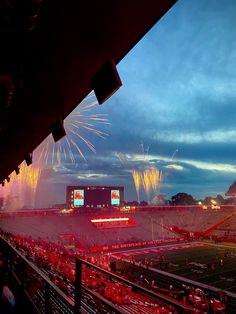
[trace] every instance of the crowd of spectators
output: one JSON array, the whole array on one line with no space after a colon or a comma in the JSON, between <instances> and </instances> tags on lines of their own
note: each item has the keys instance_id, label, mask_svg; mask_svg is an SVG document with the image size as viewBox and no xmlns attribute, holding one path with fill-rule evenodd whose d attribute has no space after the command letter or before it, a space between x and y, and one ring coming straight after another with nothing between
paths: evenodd
<instances>
[{"instance_id":1,"label":"crowd of spectators","mask_svg":"<svg viewBox=\"0 0 236 314\"><path fill-rule=\"evenodd\" d=\"M44 212L43 214L18 215L16 218L7 216L2 219L1 224L3 228L2 235L12 244L25 256L47 274L51 281L55 284L65 293L73 298L75 277L75 257L81 257L101 266L109 270L110 263L106 255L98 254L92 260L88 253L79 249L69 249L64 246L60 237L60 232L70 233L78 238L85 247L89 248L99 245L130 243L137 242L145 236L145 239L150 240L154 238L167 239L172 234L174 240L178 238L166 227L173 224L184 228L199 230L198 228L207 228L226 215L222 212L216 214L212 212L195 209L193 211L183 209L180 216L176 210L151 212L143 212L131 213L130 215L136 222L136 226L131 228L123 228L103 230L99 230L93 226L89 221L93 217L91 213L78 217L78 214L64 215L59 215L54 211L49 214ZM165 290L150 279L146 279L143 283L138 282L149 289L160 292L175 300L191 306L199 313L208 313L209 309L213 312L224 313L225 309L225 303L221 299L207 298L203 291L199 296L199 291L190 287L178 291L178 293L172 288ZM117 290L117 284L110 280L88 269L84 271L83 280L84 284L98 293L106 299L119 306L127 306L135 303L135 294L126 287L121 285ZM10 228L10 232L6 232L6 228ZM162 262L163 268L167 261ZM16 235L18 230L21 235ZM185 289L189 290L187 295ZM132 293L133 298L129 298ZM224 236L230 235L225 233Z\"/></svg>"},{"instance_id":2,"label":"crowd of spectators","mask_svg":"<svg viewBox=\"0 0 236 314\"><path fill-rule=\"evenodd\" d=\"M76 252L72 250L67 250L61 245L40 239L35 240L30 237L23 237L19 235L15 235L2 231L1 235L23 255L30 261L36 264L39 269L43 270L53 283L57 285L65 294L74 299L75 267L75 257L81 257L90 261L96 264L97 258L85 256L82 252ZM171 313L175 314L178 313L173 307L157 300L154 300L145 295L145 296L133 291L132 287L126 285L98 271L88 267L84 267L83 270L82 282L86 287L91 289L99 294L103 297L117 306L124 307L130 313L135 313L134 308L146 308L139 313L144 313L148 310L148 313L160 313L167 314ZM109 259L105 255L99 258L101 266L102 263L107 269L109 264Z\"/></svg>"},{"instance_id":3,"label":"crowd of spectators","mask_svg":"<svg viewBox=\"0 0 236 314\"><path fill-rule=\"evenodd\" d=\"M170 230L169 226L176 226L181 229L192 231L204 231L229 215L233 211L221 211L205 210L197 208L187 209L172 209L138 210L135 212L124 214L137 223L130 227L122 228L98 229L89 221L94 218L103 218L111 215L111 213L79 213L75 212L63 214L55 210L43 210L12 213L1 213L1 218L0 227L4 230L16 234L20 234L25 236L30 235L35 238L39 237L43 239L49 239L54 242L60 242L62 234L71 234L80 239L81 244L88 248L99 246L125 243L130 242L149 241L155 239L177 238L179 235ZM235 221L232 216L232 222ZM118 214L113 212L112 215Z\"/></svg>"},{"instance_id":4,"label":"crowd of spectators","mask_svg":"<svg viewBox=\"0 0 236 314\"><path fill-rule=\"evenodd\" d=\"M62 245L40 239L34 239L31 237L24 237L5 232L1 232L2 236L30 261L37 265L39 269L43 270L53 283L59 287L64 293L74 299L75 267L75 257L81 257L96 265L108 270L110 269L110 254L99 254L92 256L86 256L84 252L67 249ZM92 268L84 267L82 278L83 284L117 306L128 308L131 314L133 306L139 307L145 304L150 304L150 308L155 308L155 313L179 313L173 307L163 303L158 306L158 302L146 297L141 298L141 295L133 291L132 287L116 280ZM137 283L144 287L167 296L174 301L184 305L191 306L195 313L225 313L225 299L223 294L219 295L219 299L207 297L205 293L201 289L183 285L180 290L171 285L166 289L153 280L141 274L143 266L148 269L149 261L147 260L147 264L140 265L140 272L135 273L140 275L133 278ZM135 260L129 260L130 264L136 264ZM129 278L127 271L124 275L126 279Z\"/></svg>"},{"instance_id":5,"label":"crowd of spectators","mask_svg":"<svg viewBox=\"0 0 236 314\"><path fill-rule=\"evenodd\" d=\"M169 280L165 280L165 286L161 280L157 281L153 279L151 270L149 270L150 265L150 261L146 259L141 263L137 261L132 257L127 260L121 257L117 260L121 261L119 268L119 273L143 286L148 289L153 291L167 296L185 305L188 305L192 307L196 313L226 313L227 301L227 296L223 291L219 291L217 298L204 291L198 287L191 286L184 283L180 285L176 283L176 287L172 282L167 288L166 284ZM164 266L166 263L165 258L163 258L162 262Z\"/></svg>"}]
</instances>

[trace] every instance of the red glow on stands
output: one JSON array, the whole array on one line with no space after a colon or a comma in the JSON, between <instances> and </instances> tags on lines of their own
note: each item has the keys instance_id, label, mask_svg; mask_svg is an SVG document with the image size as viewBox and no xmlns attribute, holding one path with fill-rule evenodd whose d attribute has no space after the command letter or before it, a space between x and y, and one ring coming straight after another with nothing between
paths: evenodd
<instances>
[{"instance_id":1,"label":"red glow on stands","mask_svg":"<svg viewBox=\"0 0 236 314\"><path fill-rule=\"evenodd\" d=\"M136 222L130 218L128 217L109 217L105 218L101 218L91 219L90 222L95 226L98 228L119 228L130 227L135 226Z\"/></svg>"},{"instance_id":2,"label":"red glow on stands","mask_svg":"<svg viewBox=\"0 0 236 314\"><path fill-rule=\"evenodd\" d=\"M112 222L127 221L128 221L131 219L127 217L114 217L112 218L107 218L91 219L92 224L93 223L97 223Z\"/></svg>"}]
</instances>

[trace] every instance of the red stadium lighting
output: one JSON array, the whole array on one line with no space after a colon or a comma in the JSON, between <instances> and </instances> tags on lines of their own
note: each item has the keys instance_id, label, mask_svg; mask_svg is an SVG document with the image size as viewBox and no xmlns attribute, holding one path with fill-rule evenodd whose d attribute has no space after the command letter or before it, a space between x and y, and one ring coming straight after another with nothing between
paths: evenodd
<instances>
[{"instance_id":1,"label":"red stadium lighting","mask_svg":"<svg viewBox=\"0 0 236 314\"><path fill-rule=\"evenodd\" d=\"M116 218L107 218L91 219L92 224L93 223L97 223L112 222L125 221L129 221L130 218L126 217L118 217Z\"/></svg>"}]
</instances>

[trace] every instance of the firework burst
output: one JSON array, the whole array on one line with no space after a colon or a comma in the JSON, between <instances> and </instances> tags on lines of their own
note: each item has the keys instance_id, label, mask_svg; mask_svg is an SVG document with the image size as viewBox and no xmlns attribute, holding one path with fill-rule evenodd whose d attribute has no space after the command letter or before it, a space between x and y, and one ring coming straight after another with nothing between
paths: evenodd
<instances>
[{"instance_id":1,"label":"firework burst","mask_svg":"<svg viewBox=\"0 0 236 314\"><path fill-rule=\"evenodd\" d=\"M135 170L133 170L131 171L134 182L137 195L138 199L138 203L139 201L139 193L142 180L142 177L140 172Z\"/></svg>"},{"instance_id":2,"label":"firework burst","mask_svg":"<svg viewBox=\"0 0 236 314\"><path fill-rule=\"evenodd\" d=\"M80 147L84 145L89 150L96 154L96 149L93 143L88 138L88 136L94 136L102 138L107 138L108 134L98 129L99 125L106 125L110 124L106 115L102 114L95 114L91 112L98 103L93 92L92 91L85 99L64 121L64 127L67 135L55 144L51 135L49 135L43 143L39 146L35 152L36 157L34 161L42 165L60 165L64 162L76 163L78 155L86 161L84 150Z\"/></svg>"},{"instance_id":3,"label":"firework burst","mask_svg":"<svg viewBox=\"0 0 236 314\"><path fill-rule=\"evenodd\" d=\"M141 171L133 170L131 171L137 194L138 198L138 203L139 201L139 197L141 188L142 186L147 196L148 200L151 192L157 193L160 186L160 184L162 180L162 172L153 166L149 169L145 169L147 170Z\"/></svg>"},{"instance_id":4,"label":"firework burst","mask_svg":"<svg viewBox=\"0 0 236 314\"><path fill-rule=\"evenodd\" d=\"M8 208L9 203L13 198L17 199L17 208L19 208L23 205L28 204L34 208L37 188L40 177L41 171L45 166L55 166L60 165L64 162L76 163L79 154L79 156L86 160L85 154L81 147L83 145L89 150L96 154L96 149L93 143L88 139L88 135L103 138L107 137L106 133L97 128L101 125L105 125L110 124L105 114L92 113L94 107L98 104L95 96L92 91L85 99L64 121L64 126L67 135L55 144L52 135L48 136L39 146L34 152L34 161L33 165L27 166L24 161L20 166L20 172L17 176L14 171L10 176L10 181L5 183L5 186L1 190L5 203L4 207Z\"/></svg>"}]
</instances>

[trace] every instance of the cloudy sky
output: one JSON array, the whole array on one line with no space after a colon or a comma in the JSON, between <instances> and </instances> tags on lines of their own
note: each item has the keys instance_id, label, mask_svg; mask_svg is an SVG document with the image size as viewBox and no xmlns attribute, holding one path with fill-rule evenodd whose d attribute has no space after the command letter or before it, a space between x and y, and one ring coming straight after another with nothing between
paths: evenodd
<instances>
[{"instance_id":1,"label":"cloudy sky","mask_svg":"<svg viewBox=\"0 0 236 314\"><path fill-rule=\"evenodd\" d=\"M224 194L228 187L236 178L236 0L199 0L195 1L179 0L173 8L168 12L118 65L118 70L123 83L122 88L102 106L95 106L89 114L106 114L111 124L97 127L110 135L105 140L88 133L84 135L96 146L96 154L89 152L84 143L79 139L75 140L86 155L86 162L75 152L76 163L66 161L57 166L49 167L42 172L37 198L39 205L43 205L64 202L66 185L86 184L101 185L125 185L125 200L132 200L137 198L130 170L142 171L151 165L163 172L163 179L159 188L159 193L163 193L170 197L178 192L188 192L196 198L202 198L208 195ZM141 192L141 199L146 198L145 192Z\"/></svg>"}]
</instances>

